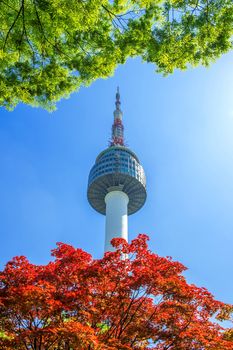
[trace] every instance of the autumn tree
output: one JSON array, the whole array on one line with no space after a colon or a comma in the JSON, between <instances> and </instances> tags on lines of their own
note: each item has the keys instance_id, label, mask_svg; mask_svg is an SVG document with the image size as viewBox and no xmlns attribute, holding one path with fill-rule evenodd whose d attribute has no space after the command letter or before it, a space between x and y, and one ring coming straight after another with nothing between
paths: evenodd
<instances>
[{"instance_id":1,"label":"autumn tree","mask_svg":"<svg viewBox=\"0 0 233 350\"><path fill-rule=\"evenodd\" d=\"M173 72L174 68L182 69L200 64L207 65L224 53L231 49L232 45L231 40L233 32L233 0L68 0L0 0L0 105L9 108L13 108L21 101L28 104L52 109L56 101L83 86L87 85L98 78L105 78L111 75L118 64L124 63L128 57L141 56L144 61L155 63L157 71L167 74Z\"/></svg>"},{"instance_id":2,"label":"autumn tree","mask_svg":"<svg viewBox=\"0 0 233 350\"><path fill-rule=\"evenodd\" d=\"M216 321L229 318L232 307L216 300L206 289L187 284L182 274L185 268L182 264L160 256L148 250L146 235L140 235L129 245L122 239L113 239L117 251L106 253L102 259L96 260L82 250L60 243L52 253L55 260L44 266L33 265L24 257L17 257L7 263L0 275L0 349L5 350L13 349L42 350L69 350L73 349L86 350L144 350L148 349L167 350L233 350L232 330L224 330Z\"/></svg>"}]
</instances>

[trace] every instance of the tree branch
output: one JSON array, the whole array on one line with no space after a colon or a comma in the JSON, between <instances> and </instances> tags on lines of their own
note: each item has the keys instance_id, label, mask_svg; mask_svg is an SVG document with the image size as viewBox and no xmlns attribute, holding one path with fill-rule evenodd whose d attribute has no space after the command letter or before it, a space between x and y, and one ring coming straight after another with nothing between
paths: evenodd
<instances>
[{"instance_id":1,"label":"tree branch","mask_svg":"<svg viewBox=\"0 0 233 350\"><path fill-rule=\"evenodd\" d=\"M18 19L23 8L23 3L22 1L21 6L14 20L14 21L8 31L4 42L3 49L4 50L6 46L8 38Z\"/></svg>"}]
</instances>

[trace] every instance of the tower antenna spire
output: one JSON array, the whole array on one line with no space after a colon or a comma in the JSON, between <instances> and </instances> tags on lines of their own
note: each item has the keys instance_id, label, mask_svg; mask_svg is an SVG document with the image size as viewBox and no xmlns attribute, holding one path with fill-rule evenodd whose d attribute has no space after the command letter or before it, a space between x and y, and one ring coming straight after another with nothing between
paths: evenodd
<instances>
[{"instance_id":1,"label":"tower antenna spire","mask_svg":"<svg viewBox=\"0 0 233 350\"><path fill-rule=\"evenodd\" d=\"M117 86L116 99L115 106L116 104L116 109L120 109L120 103L121 105L120 98L120 93L119 86Z\"/></svg>"},{"instance_id":2,"label":"tower antenna spire","mask_svg":"<svg viewBox=\"0 0 233 350\"><path fill-rule=\"evenodd\" d=\"M120 107L121 104L120 99L120 95L119 86L117 86L116 99L115 104L116 108L114 112L114 122L112 126L112 135L110 143L110 146L124 146L124 127L122 121L122 116L123 114Z\"/></svg>"}]
</instances>

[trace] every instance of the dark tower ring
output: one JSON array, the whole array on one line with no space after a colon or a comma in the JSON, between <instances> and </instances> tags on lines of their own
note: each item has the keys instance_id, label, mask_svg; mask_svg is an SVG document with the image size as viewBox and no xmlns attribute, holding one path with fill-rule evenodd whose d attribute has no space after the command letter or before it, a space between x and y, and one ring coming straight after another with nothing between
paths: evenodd
<instances>
[{"instance_id":1,"label":"dark tower ring","mask_svg":"<svg viewBox=\"0 0 233 350\"><path fill-rule=\"evenodd\" d=\"M129 149L123 146L118 145L116 146L112 146L101 152L97 158L95 163L90 172L88 182L88 200L92 207L98 212L105 215L106 211L105 197L108 192L115 190L120 190L127 194L129 198L128 209L128 215L135 213L144 205L146 198L146 180L144 171L136 155Z\"/></svg>"}]
</instances>

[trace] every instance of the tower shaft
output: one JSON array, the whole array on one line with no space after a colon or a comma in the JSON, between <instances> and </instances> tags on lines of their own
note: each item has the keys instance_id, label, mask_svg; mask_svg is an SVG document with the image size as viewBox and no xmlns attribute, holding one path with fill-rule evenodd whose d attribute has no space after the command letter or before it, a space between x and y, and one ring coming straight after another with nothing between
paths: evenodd
<instances>
[{"instance_id":1,"label":"tower shaft","mask_svg":"<svg viewBox=\"0 0 233 350\"><path fill-rule=\"evenodd\" d=\"M105 237L105 252L115 250L111 244L111 240L114 238L123 238L128 242L128 205L129 199L126 193L122 191L115 190L110 192L105 196L106 210L106 214Z\"/></svg>"}]
</instances>

